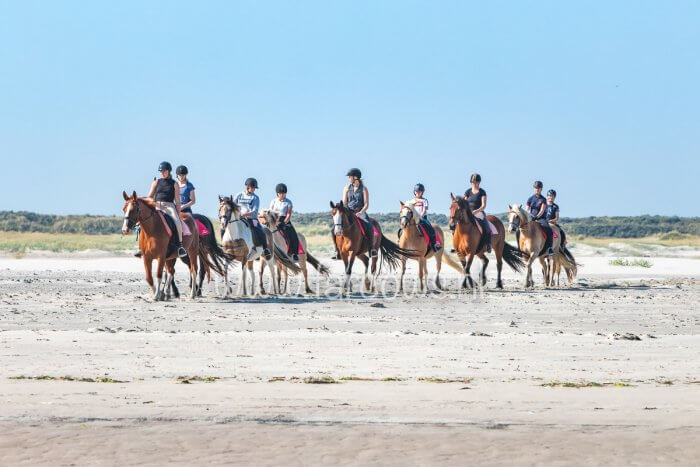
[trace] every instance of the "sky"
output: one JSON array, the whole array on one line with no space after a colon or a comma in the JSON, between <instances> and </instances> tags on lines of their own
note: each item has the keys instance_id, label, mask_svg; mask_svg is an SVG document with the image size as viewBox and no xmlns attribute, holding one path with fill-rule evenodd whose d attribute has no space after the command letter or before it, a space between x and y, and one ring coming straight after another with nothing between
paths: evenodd
<instances>
[{"instance_id":1,"label":"sky","mask_svg":"<svg viewBox=\"0 0 700 467\"><path fill-rule=\"evenodd\" d=\"M700 163L700 2L692 1L362 1L126 1L112 2L0 0L0 160L4 175L0 209L62 214L121 214L123 190L145 195L161 161L188 165L197 196L196 212L215 214L219 195L236 194L249 176L258 178L262 205L270 203L276 183L285 181L297 212L318 212L340 199L348 168L361 167L370 195L370 212L396 212L399 200L411 198L414 183L425 183L432 212L448 212L450 192L464 193L471 172L481 173L490 212L504 212L510 203L526 201L535 178L556 189L562 216L662 214L700 216L698 180Z\"/></svg>"}]
</instances>

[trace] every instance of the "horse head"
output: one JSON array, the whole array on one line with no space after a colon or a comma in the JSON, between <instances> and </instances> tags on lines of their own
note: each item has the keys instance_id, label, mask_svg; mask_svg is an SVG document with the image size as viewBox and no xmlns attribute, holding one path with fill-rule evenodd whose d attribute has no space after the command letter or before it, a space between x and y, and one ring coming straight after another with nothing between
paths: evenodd
<instances>
[{"instance_id":1,"label":"horse head","mask_svg":"<svg viewBox=\"0 0 700 467\"><path fill-rule=\"evenodd\" d=\"M529 214L523 209L521 204L514 204L509 206L508 219L509 223L508 230L512 233L516 231L520 227L525 225L529 222L530 218Z\"/></svg>"},{"instance_id":2,"label":"horse head","mask_svg":"<svg viewBox=\"0 0 700 467\"><path fill-rule=\"evenodd\" d=\"M455 197L451 192L451 199L449 225L450 229L454 229L461 221L468 222L476 225L476 220L472 212L466 199L460 196Z\"/></svg>"},{"instance_id":3,"label":"horse head","mask_svg":"<svg viewBox=\"0 0 700 467\"><path fill-rule=\"evenodd\" d=\"M135 226L138 221L140 214L140 207L137 196L135 191L133 191L131 196L127 196L127 192L123 191L123 196L125 203L123 207L124 217L122 228L121 230L124 235L128 234Z\"/></svg>"},{"instance_id":4,"label":"horse head","mask_svg":"<svg viewBox=\"0 0 700 467\"><path fill-rule=\"evenodd\" d=\"M415 223L415 219L417 216L414 205L410 203L404 203L400 200L400 226L405 229L411 223Z\"/></svg>"},{"instance_id":5,"label":"horse head","mask_svg":"<svg viewBox=\"0 0 700 467\"><path fill-rule=\"evenodd\" d=\"M336 204L337 203L330 202L331 212L333 223L334 231L336 235L341 235L343 231L345 222L348 218L348 209L344 205L342 201Z\"/></svg>"},{"instance_id":6,"label":"horse head","mask_svg":"<svg viewBox=\"0 0 700 467\"><path fill-rule=\"evenodd\" d=\"M233 199L233 196L227 197L219 196L219 219L221 227L221 232L222 238L226 229L230 223L240 220L240 208Z\"/></svg>"},{"instance_id":7,"label":"horse head","mask_svg":"<svg viewBox=\"0 0 700 467\"><path fill-rule=\"evenodd\" d=\"M279 215L275 212L268 209L260 211L258 219L261 223L268 226L271 230L275 230L277 228L277 224L279 220Z\"/></svg>"}]
</instances>

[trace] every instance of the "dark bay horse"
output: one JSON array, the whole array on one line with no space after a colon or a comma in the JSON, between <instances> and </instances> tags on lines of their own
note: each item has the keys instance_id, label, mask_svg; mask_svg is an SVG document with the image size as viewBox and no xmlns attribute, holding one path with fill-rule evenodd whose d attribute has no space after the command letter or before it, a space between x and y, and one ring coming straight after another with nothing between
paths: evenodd
<instances>
[{"instance_id":1,"label":"dark bay horse","mask_svg":"<svg viewBox=\"0 0 700 467\"><path fill-rule=\"evenodd\" d=\"M476 285L470 275L470 269L475 255L482 260L482 268L479 275L482 286L486 285L486 271L489 261L485 254L487 246L482 240L482 233L478 226L478 221L472 212L466 199L451 194L450 219L450 227L455 227L453 238L453 244L464 270L465 276L462 283L463 288L471 288ZM493 215L488 215L487 219L497 228L497 234L491 234L491 244L497 260L497 288L503 288L501 274L504 260L516 272L521 270L524 265L523 261L518 250L505 242L505 229L501 221Z\"/></svg>"},{"instance_id":2,"label":"dark bay horse","mask_svg":"<svg viewBox=\"0 0 700 467\"><path fill-rule=\"evenodd\" d=\"M372 244L364 237L358 217L345 206L342 201L336 204L331 201L330 204L334 227L336 245L344 263L345 269L345 279L342 292L351 291L351 273L355 259L359 259L365 265L364 284L367 291L374 292L376 278L380 271L384 261L392 271L398 267L402 257L412 257L417 253L411 250L404 250L384 236L378 223L374 219L370 220L371 226L363 228L376 229L376 233L372 233ZM377 256L371 257L371 269L372 279L367 278L370 260L367 254L372 248L381 252L381 263L377 269Z\"/></svg>"},{"instance_id":3,"label":"dark bay horse","mask_svg":"<svg viewBox=\"0 0 700 467\"><path fill-rule=\"evenodd\" d=\"M174 280L175 264L177 258L177 251L168 252L170 237L160 217L153 201L147 198L138 198L135 190L130 197L123 191L125 203L123 208L124 218L122 233L127 234L138 224L140 224L139 245L142 255L146 276L146 281L154 293L154 300L158 301L167 298L166 294ZM184 236L182 243L188 254L186 263L190 268L191 298L195 298L197 291L197 261L200 254L198 229L192 217L186 214L183 220L188 226L192 235ZM156 274L157 286L153 286L152 265L153 260L157 260ZM163 272L166 268L166 278L163 282ZM205 261L206 268L209 262Z\"/></svg>"}]
</instances>

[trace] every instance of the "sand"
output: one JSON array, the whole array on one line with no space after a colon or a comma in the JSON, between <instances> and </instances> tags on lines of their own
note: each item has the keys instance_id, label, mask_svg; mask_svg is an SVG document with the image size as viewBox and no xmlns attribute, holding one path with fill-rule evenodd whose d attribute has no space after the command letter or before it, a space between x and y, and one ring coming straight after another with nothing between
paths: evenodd
<instances>
[{"instance_id":1,"label":"sand","mask_svg":"<svg viewBox=\"0 0 700 467\"><path fill-rule=\"evenodd\" d=\"M384 275L387 295L324 295L222 299L217 294L217 283L207 284L203 298L153 303L144 282L140 261L128 257L50 256L0 260L0 465L86 465L222 464L485 465L520 464L693 465L700 456L700 323L700 259L655 257L651 268L608 266L609 256L581 257L581 273L573 287L522 290L522 275L506 272L506 291L495 291L493 267L487 289L476 293L457 292L458 274L444 269L445 293L395 295L394 275ZM314 274L311 284L327 291L327 283ZM324 259L334 270L335 279L340 278L340 264ZM182 292L186 287L184 275L178 276Z\"/></svg>"}]
</instances>

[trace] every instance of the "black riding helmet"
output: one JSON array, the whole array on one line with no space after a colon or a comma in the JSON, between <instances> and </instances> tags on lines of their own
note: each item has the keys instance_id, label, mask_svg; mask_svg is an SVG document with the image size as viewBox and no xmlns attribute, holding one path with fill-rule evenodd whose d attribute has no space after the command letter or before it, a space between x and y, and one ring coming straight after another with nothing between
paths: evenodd
<instances>
[{"instance_id":1,"label":"black riding helmet","mask_svg":"<svg viewBox=\"0 0 700 467\"><path fill-rule=\"evenodd\" d=\"M176 175L186 175L188 174L188 170L186 166L182 165L181 165L176 168Z\"/></svg>"},{"instance_id":2,"label":"black riding helmet","mask_svg":"<svg viewBox=\"0 0 700 467\"><path fill-rule=\"evenodd\" d=\"M286 184L282 183L280 183L276 185L276 193L278 194L283 193L287 193L287 189L288 191Z\"/></svg>"},{"instance_id":3,"label":"black riding helmet","mask_svg":"<svg viewBox=\"0 0 700 467\"><path fill-rule=\"evenodd\" d=\"M414 187L414 193L418 191L425 192L425 188L423 184L421 183L417 183Z\"/></svg>"},{"instance_id":4,"label":"black riding helmet","mask_svg":"<svg viewBox=\"0 0 700 467\"><path fill-rule=\"evenodd\" d=\"M346 176L353 176L358 178L362 178L362 174L359 168L352 168L347 172Z\"/></svg>"},{"instance_id":5,"label":"black riding helmet","mask_svg":"<svg viewBox=\"0 0 700 467\"><path fill-rule=\"evenodd\" d=\"M557 195L556 191L554 189L550 189L547 194L549 195L547 196L552 195L554 197L558 196Z\"/></svg>"},{"instance_id":6,"label":"black riding helmet","mask_svg":"<svg viewBox=\"0 0 700 467\"><path fill-rule=\"evenodd\" d=\"M258 183L256 179L254 178L247 178L245 181L245 186L248 187L258 188Z\"/></svg>"},{"instance_id":7,"label":"black riding helmet","mask_svg":"<svg viewBox=\"0 0 700 467\"><path fill-rule=\"evenodd\" d=\"M534 182L533 187L536 188L542 189L543 187L543 182L538 180Z\"/></svg>"},{"instance_id":8,"label":"black riding helmet","mask_svg":"<svg viewBox=\"0 0 700 467\"><path fill-rule=\"evenodd\" d=\"M172 166L169 162L165 161L164 161L160 163L158 167L158 171L160 172L164 170L168 170L168 171L172 172Z\"/></svg>"},{"instance_id":9,"label":"black riding helmet","mask_svg":"<svg viewBox=\"0 0 700 467\"><path fill-rule=\"evenodd\" d=\"M479 174L475 172L475 173L472 174L470 178L470 183L481 182L481 178L480 174Z\"/></svg>"}]
</instances>

